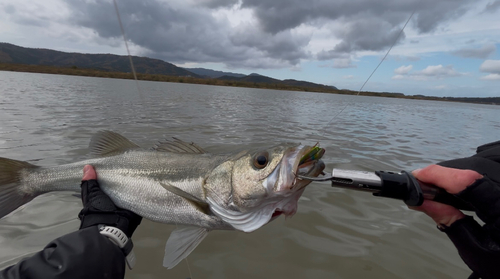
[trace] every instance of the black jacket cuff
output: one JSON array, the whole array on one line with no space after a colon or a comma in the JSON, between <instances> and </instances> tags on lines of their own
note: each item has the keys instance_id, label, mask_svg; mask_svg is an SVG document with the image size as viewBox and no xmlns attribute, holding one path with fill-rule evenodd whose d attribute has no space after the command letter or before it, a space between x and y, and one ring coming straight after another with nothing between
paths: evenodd
<instances>
[{"instance_id":1,"label":"black jacket cuff","mask_svg":"<svg viewBox=\"0 0 500 279\"><path fill-rule=\"evenodd\" d=\"M461 257L473 272L484 279L496 278L500 278L500 269L498 266L500 262L500 248L498 244L491 236L490 232L486 226L482 227L474 220L471 215L459 220L443 230L451 240L456 247Z\"/></svg>"}]
</instances>

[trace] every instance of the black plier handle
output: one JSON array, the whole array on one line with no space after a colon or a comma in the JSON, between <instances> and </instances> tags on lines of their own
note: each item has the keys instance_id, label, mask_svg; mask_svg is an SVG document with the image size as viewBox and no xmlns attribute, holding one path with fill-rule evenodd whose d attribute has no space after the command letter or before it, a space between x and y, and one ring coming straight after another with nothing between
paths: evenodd
<instances>
[{"instance_id":1,"label":"black plier handle","mask_svg":"<svg viewBox=\"0 0 500 279\"><path fill-rule=\"evenodd\" d=\"M458 209L476 211L470 204L447 192L443 189L429 184L424 183L418 180L410 173L403 171L399 173L394 172L380 171L371 172L339 169L332 169L332 176L318 177L314 178L312 177L298 176L299 179L306 179L314 181L331 181L332 187L338 187L361 191L370 192L375 196L392 198L403 200L408 206L418 206L422 204L425 199L431 200L450 205Z\"/></svg>"}]
</instances>

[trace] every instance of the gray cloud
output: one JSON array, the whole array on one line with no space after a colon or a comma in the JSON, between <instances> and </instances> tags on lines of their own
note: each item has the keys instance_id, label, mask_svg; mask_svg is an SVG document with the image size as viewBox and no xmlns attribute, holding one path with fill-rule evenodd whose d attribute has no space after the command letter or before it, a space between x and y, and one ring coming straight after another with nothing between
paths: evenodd
<instances>
[{"instance_id":1,"label":"gray cloud","mask_svg":"<svg viewBox=\"0 0 500 279\"><path fill-rule=\"evenodd\" d=\"M398 61L406 61L404 60L411 61L419 61L421 58L417 56L412 56L394 55L389 55L388 57L393 60Z\"/></svg>"},{"instance_id":2,"label":"gray cloud","mask_svg":"<svg viewBox=\"0 0 500 279\"><path fill-rule=\"evenodd\" d=\"M206 7L213 8L230 7L237 5L240 2L237 0L198 0L199 4L200 4Z\"/></svg>"},{"instance_id":3,"label":"gray cloud","mask_svg":"<svg viewBox=\"0 0 500 279\"><path fill-rule=\"evenodd\" d=\"M487 75L479 78L482 80L496 81L500 81L500 74L489 74Z\"/></svg>"},{"instance_id":4,"label":"gray cloud","mask_svg":"<svg viewBox=\"0 0 500 279\"><path fill-rule=\"evenodd\" d=\"M333 62L333 68L356 68L356 66L352 64L352 60L349 58L341 58L339 59L334 59Z\"/></svg>"},{"instance_id":5,"label":"gray cloud","mask_svg":"<svg viewBox=\"0 0 500 279\"><path fill-rule=\"evenodd\" d=\"M339 37L343 38L343 41L334 47L334 51L341 52L350 52L362 50L371 50L375 51L387 49L397 39L400 32L400 28L395 28L388 22L382 19L373 17L374 18L361 18L350 22L346 22L344 27L342 30L336 31ZM405 34L403 32L397 41L401 41L405 39Z\"/></svg>"},{"instance_id":6,"label":"gray cloud","mask_svg":"<svg viewBox=\"0 0 500 279\"><path fill-rule=\"evenodd\" d=\"M395 72L393 73L401 75L407 74L412 70L413 66L414 65L409 65L407 66L401 66L393 71Z\"/></svg>"},{"instance_id":7,"label":"gray cloud","mask_svg":"<svg viewBox=\"0 0 500 279\"><path fill-rule=\"evenodd\" d=\"M404 40L405 36L403 32L399 38L398 37L400 30L391 27L391 24L382 19L378 18L362 17L364 18L354 19L350 22L345 22L342 29L334 31L337 37L342 38L342 41L329 50L323 50L317 54L317 59L322 60L327 60L336 58L340 58L344 59L357 51L369 50L376 51L385 50L393 44L396 39L400 42ZM344 63L340 63L334 61L334 65L344 65L344 67L336 67L339 68L345 68L352 67L351 62L348 64Z\"/></svg>"},{"instance_id":8,"label":"gray cloud","mask_svg":"<svg viewBox=\"0 0 500 279\"><path fill-rule=\"evenodd\" d=\"M485 59L495 52L496 52L496 48L495 44L491 43L492 44L487 44L483 46L480 48L464 48L451 52L453 55L468 58L474 58Z\"/></svg>"},{"instance_id":9,"label":"gray cloud","mask_svg":"<svg viewBox=\"0 0 500 279\"><path fill-rule=\"evenodd\" d=\"M431 32L447 21L462 16L470 2L465 0L396 0L380 1L360 0L356 1L348 0L333 1L329 0L203 0L158 2L159 0L123 0L118 2L121 16L128 39L142 50L141 54L175 63L198 62L221 62L229 67L268 68L296 67L302 59L316 58L320 60L334 59L334 67L353 67L352 58L358 51L378 51L387 49L397 37L401 27L413 10L417 11L410 25L421 33ZM74 25L86 27L94 31L99 37L98 43L115 43L121 36L112 1L93 1L65 0L72 14L69 20ZM295 32L301 26L325 27L334 22L331 32L332 37L341 41L332 48L313 53L306 51L313 35ZM215 15L218 10L227 7L234 9L249 9L255 18L251 21L234 26L224 17ZM404 32L398 42L404 41L405 36Z\"/></svg>"},{"instance_id":10,"label":"gray cloud","mask_svg":"<svg viewBox=\"0 0 500 279\"><path fill-rule=\"evenodd\" d=\"M5 12L10 15L15 14L16 10L15 6L8 4L2 7Z\"/></svg>"},{"instance_id":11,"label":"gray cloud","mask_svg":"<svg viewBox=\"0 0 500 279\"><path fill-rule=\"evenodd\" d=\"M18 24L39 27L45 27L49 26L50 22L49 23L50 18L43 13L44 12L39 10L44 8L39 6L38 7L38 13L33 13L33 7L30 8L26 5L22 5L17 8L13 5L9 4L0 4L0 8L9 16L10 20Z\"/></svg>"},{"instance_id":12,"label":"gray cloud","mask_svg":"<svg viewBox=\"0 0 500 279\"><path fill-rule=\"evenodd\" d=\"M443 66L441 65L436 65L432 66L427 67L423 70L415 73L416 75L420 75L424 76L441 78L444 77L454 77L464 75L464 73L457 72L453 67L452 65Z\"/></svg>"},{"instance_id":13,"label":"gray cloud","mask_svg":"<svg viewBox=\"0 0 500 279\"><path fill-rule=\"evenodd\" d=\"M341 0L336 1L326 0L312 0L308 1L298 0L242 0L242 6L253 9L264 29L269 32L274 33L284 30L296 27L305 22L316 21L321 18L333 20L343 19L347 19L351 20L356 18L373 17L382 18L393 26L400 25L415 9L416 15L414 22L420 32L428 32L433 30L441 23L453 18L459 17L466 12L466 5L471 3L465 0L442 0L438 1L430 0L410 0L402 1L398 0L376 1L363 1Z\"/></svg>"},{"instance_id":14,"label":"gray cloud","mask_svg":"<svg viewBox=\"0 0 500 279\"><path fill-rule=\"evenodd\" d=\"M198 59L205 60L204 55L217 50L213 49L202 51L203 47L197 47L197 44L202 42L206 45L214 44L220 35L216 33L220 26L212 17L195 9L172 8L167 4L150 0L142 1L125 0L119 2L120 15L129 40L138 45L145 47L155 53L172 53L176 61L185 60L191 55L196 55ZM97 32L100 37L107 38L118 38L122 37L112 2L105 1L87 2L82 2L78 0L67 1L72 7L73 14L72 19L75 24L89 28Z\"/></svg>"},{"instance_id":15,"label":"gray cloud","mask_svg":"<svg viewBox=\"0 0 500 279\"><path fill-rule=\"evenodd\" d=\"M420 71L412 71L413 65L407 66L402 66L394 70L395 74L391 79L398 80L406 79L424 81L424 80L439 79L462 76L466 75L466 73L456 71L452 65L442 66L444 65L431 65Z\"/></svg>"},{"instance_id":16,"label":"gray cloud","mask_svg":"<svg viewBox=\"0 0 500 279\"><path fill-rule=\"evenodd\" d=\"M500 60L486 60L481 64L480 69L480 71L483 72L491 73L496 74L500 74Z\"/></svg>"},{"instance_id":17,"label":"gray cloud","mask_svg":"<svg viewBox=\"0 0 500 279\"><path fill-rule=\"evenodd\" d=\"M488 4L485 8L483 12L488 13L493 13L500 9L500 0L496 0Z\"/></svg>"},{"instance_id":18,"label":"gray cloud","mask_svg":"<svg viewBox=\"0 0 500 279\"><path fill-rule=\"evenodd\" d=\"M230 40L233 46L246 48L253 52L259 52L266 57L272 56L274 60L288 61L293 65L298 64L302 58L307 58L309 55L303 50L311 38L308 36L292 35L289 30L280 32L280 33L274 35L257 30L254 30L252 26L243 26L245 27L238 28L229 36Z\"/></svg>"},{"instance_id":19,"label":"gray cloud","mask_svg":"<svg viewBox=\"0 0 500 279\"><path fill-rule=\"evenodd\" d=\"M262 68L282 68L299 64L300 60L309 56L304 50L311 36L295 35L286 30L274 35L264 32L253 26L240 26L230 30L228 21L215 18L206 7L193 8L180 5L172 6L152 0L139 1L129 0L119 1L120 15L129 40L148 51L142 54L175 63L196 62L223 62L229 67ZM114 11L113 3L100 1L87 3L75 0L66 1L74 12L72 19L74 24L92 29L101 37L109 39L122 37ZM230 4L230 1L213 1L205 5Z\"/></svg>"},{"instance_id":20,"label":"gray cloud","mask_svg":"<svg viewBox=\"0 0 500 279\"><path fill-rule=\"evenodd\" d=\"M261 0L244 0L242 6L253 7L264 29L272 33L287 28L293 28L304 22L311 21L319 23L319 18L325 19L336 20L343 23L341 29L331 32L342 41L329 50L323 50L316 55L318 60L327 60L342 57L347 53L354 53L358 51L378 51L388 49L395 41L404 23L414 9L416 13L412 21L417 30L422 33L431 32L440 24L450 19L459 17L465 13L467 2L462 0L458 1L449 0L445 1L406 1L402 3L398 1L342 1L316 0L310 1L292 0L271 1ZM404 31L396 43L402 42L406 37ZM277 9L281 12L276 13Z\"/></svg>"},{"instance_id":21,"label":"gray cloud","mask_svg":"<svg viewBox=\"0 0 500 279\"><path fill-rule=\"evenodd\" d=\"M345 58L350 58L350 54L335 50L336 49L332 49L327 51L323 50L319 52L318 53L316 57L317 59L322 61L327 60L338 58L347 59Z\"/></svg>"}]
</instances>

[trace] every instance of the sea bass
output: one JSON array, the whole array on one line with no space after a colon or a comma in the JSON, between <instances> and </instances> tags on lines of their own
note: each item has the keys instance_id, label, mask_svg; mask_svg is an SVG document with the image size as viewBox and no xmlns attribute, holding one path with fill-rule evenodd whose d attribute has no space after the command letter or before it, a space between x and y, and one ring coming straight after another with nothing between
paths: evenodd
<instances>
[{"instance_id":1,"label":"sea bass","mask_svg":"<svg viewBox=\"0 0 500 279\"><path fill-rule=\"evenodd\" d=\"M192 251L204 238L210 230L237 230L245 232L251 232L261 227L280 215L291 216L297 211L297 201L310 181L297 179L297 175L318 176L324 169L324 163L320 160L325 151L321 147L292 144L277 145L266 149L252 151L246 150L230 154L207 154L198 145L175 139L161 142L149 150L140 147L120 134L109 131L101 131L91 139L89 150L99 158L53 167L39 167L23 161L0 158L0 219L20 206L28 202L38 195L52 191L80 191L80 184L83 166L87 164L93 165L97 173L101 189L108 195L117 206L130 210L143 217L157 222L187 226L173 232L167 242L163 265L168 268L172 268Z\"/></svg>"}]
</instances>

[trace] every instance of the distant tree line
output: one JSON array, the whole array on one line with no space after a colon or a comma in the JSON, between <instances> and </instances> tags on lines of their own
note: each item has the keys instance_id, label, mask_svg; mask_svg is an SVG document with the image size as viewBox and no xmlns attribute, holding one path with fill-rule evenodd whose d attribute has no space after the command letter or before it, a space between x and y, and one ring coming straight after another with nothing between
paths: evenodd
<instances>
[{"instance_id":1,"label":"distant tree line","mask_svg":"<svg viewBox=\"0 0 500 279\"><path fill-rule=\"evenodd\" d=\"M320 87L303 86L289 85L281 83L253 82L212 78L204 78L185 76L173 76L158 74L144 74L138 73L136 77L140 80L145 80L163 82L169 82L226 86L256 88L280 90L327 93L351 95L357 95L359 92L343 89L338 89L326 86ZM17 64L7 63L0 63L0 71L10 71L39 73L69 75L98 77L107 78L132 79L134 78L131 72L115 72L96 69L80 68L76 66L65 67L38 65ZM370 96L398 98L428 100L449 101L474 103L489 104L500 104L500 97L483 98L463 97L432 97L420 95L411 96L407 96L402 93L361 91L358 95Z\"/></svg>"}]
</instances>

